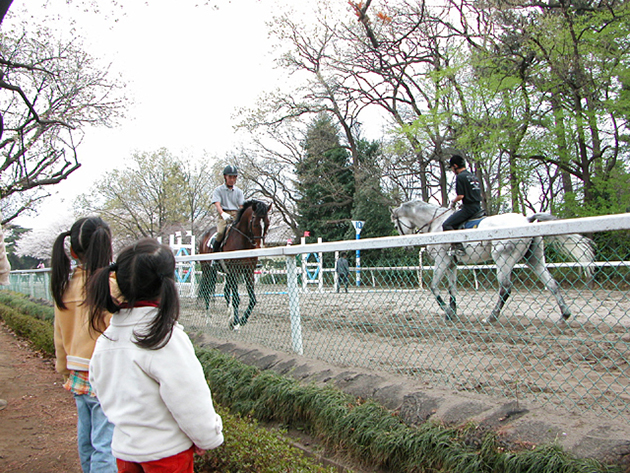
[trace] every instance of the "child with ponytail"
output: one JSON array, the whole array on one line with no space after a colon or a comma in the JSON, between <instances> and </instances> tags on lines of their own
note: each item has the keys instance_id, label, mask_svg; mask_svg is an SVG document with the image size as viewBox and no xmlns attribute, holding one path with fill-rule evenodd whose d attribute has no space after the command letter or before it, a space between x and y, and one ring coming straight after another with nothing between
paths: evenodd
<instances>
[{"instance_id":1,"label":"child with ponytail","mask_svg":"<svg viewBox=\"0 0 630 473\"><path fill-rule=\"evenodd\" d=\"M54 301L54 340L56 356L56 370L65 377L64 387L73 393L78 412L77 427L78 450L83 473L108 473L117 471L116 461L111 452L111 442L114 426L108 421L103 412L88 379L89 362L97 339L109 322L110 314L102 314L98 331L91 328L89 319L90 311L89 306L85 304L85 289L97 269L108 266L112 259L111 232L106 223L98 217L88 217L76 221L68 232L61 233L54 242L51 258L51 290ZM70 243L70 254L77 264L75 269L71 270L71 260L66 251L66 241L69 237Z\"/></svg>"},{"instance_id":2,"label":"child with ponytail","mask_svg":"<svg viewBox=\"0 0 630 473\"><path fill-rule=\"evenodd\" d=\"M150 239L144 239L122 250L115 263L98 271L91 280L88 289L88 304L91 308L91 326L95 329L102 326L104 310L113 314L111 324L98 340L90 364L90 382L95 389L105 413L115 426L111 448L121 473L160 471L193 473L193 453L203 454L205 450L215 448L223 443L222 421L214 409L211 394L200 363L196 357L192 343L177 321L179 317L179 299L174 279L175 259L170 248ZM112 297L109 282L110 273L115 274L122 304Z\"/></svg>"}]
</instances>

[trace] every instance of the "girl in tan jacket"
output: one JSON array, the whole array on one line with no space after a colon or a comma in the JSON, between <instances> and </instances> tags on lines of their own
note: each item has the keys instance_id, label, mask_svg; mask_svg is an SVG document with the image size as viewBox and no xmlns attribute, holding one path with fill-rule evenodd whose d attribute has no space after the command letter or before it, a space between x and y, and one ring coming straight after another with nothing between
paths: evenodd
<instances>
[{"instance_id":1,"label":"girl in tan jacket","mask_svg":"<svg viewBox=\"0 0 630 473\"><path fill-rule=\"evenodd\" d=\"M56 370L64 376L64 388L73 393L78 411L78 445L81 464L84 473L112 473L117 471L116 461L111 452L111 441L114 427L105 416L89 382L89 364L99 332L91 328L89 321L90 308L85 304L85 288L96 270L109 265L112 259L111 233L107 224L98 217L89 217L81 219L74 223L70 230L59 235L54 243L51 260L51 291L55 304L54 337L56 356ZM66 251L65 240L70 237L70 255L78 265L72 271L71 260ZM107 314L103 319L102 331L108 326L111 315Z\"/></svg>"}]
</instances>

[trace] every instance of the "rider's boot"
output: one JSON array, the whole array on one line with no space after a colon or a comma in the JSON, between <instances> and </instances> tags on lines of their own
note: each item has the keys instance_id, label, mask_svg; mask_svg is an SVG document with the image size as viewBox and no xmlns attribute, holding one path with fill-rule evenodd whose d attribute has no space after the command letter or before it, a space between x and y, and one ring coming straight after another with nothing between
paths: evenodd
<instances>
[{"instance_id":1,"label":"rider's boot","mask_svg":"<svg viewBox=\"0 0 630 473\"><path fill-rule=\"evenodd\" d=\"M219 252L221 247L221 241L219 241L215 240L213 244L212 251L214 253ZM217 265L219 264L219 260L213 260L212 262L212 266Z\"/></svg>"}]
</instances>

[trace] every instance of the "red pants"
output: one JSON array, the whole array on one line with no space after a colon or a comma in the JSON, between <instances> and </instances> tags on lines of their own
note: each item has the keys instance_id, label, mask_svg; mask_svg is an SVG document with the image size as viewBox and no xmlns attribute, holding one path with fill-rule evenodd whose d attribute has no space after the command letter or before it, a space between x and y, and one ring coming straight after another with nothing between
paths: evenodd
<instances>
[{"instance_id":1,"label":"red pants","mask_svg":"<svg viewBox=\"0 0 630 473\"><path fill-rule=\"evenodd\" d=\"M172 456L153 461L143 462L138 463L117 459L118 473L193 473L193 465L194 467L193 455L194 447Z\"/></svg>"}]
</instances>

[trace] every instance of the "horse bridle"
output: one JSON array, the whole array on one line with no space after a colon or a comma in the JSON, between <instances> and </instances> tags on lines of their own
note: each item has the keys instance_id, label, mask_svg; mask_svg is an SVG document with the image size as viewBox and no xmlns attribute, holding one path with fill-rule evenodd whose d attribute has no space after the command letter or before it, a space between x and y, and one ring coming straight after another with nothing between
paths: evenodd
<instances>
[{"instance_id":1,"label":"horse bridle","mask_svg":"<svg viewBox=\"0 0 630 473\"><path fill-rule=\"evenodd\" d=\"M256 248L256 240L264 240L265 236L267 232L267 226L265 223L263 233L261 236L253 236L255 235L250 236L244 233L233 224L230 228L230 232L233 230L240 234L249 241L250 245ZM249 232L253 234L253 223L257 215L255 212L252 212L252 216L248 224L248 228ZM260 217L261 219L264 217Z\"/></svg>"}]
</instances>

